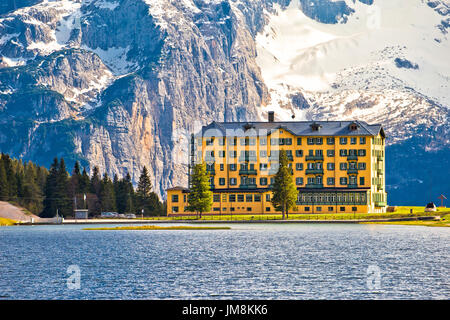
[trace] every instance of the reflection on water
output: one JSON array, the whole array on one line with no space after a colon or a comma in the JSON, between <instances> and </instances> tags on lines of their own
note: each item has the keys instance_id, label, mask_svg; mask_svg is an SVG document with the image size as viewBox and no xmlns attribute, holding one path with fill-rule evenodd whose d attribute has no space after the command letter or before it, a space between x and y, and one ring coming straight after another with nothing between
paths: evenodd
<instances>
[{"instance_id":1,"label":"reflection on water","mask_svg":"<svg viewBox=\"0 0 450 320\"><path fill-rule=\"evenodd\" d=\"M232 230L106 231L84 231L81 226L29 226L0 228L0 299L392 299L450 299L450 288L448 274L450 229L410 226L295 224L231 224ZM80 289L68 289L67 280L72 274L66 271L71 265L79 266L80 273ZM368 285L368 266L379 267L379 288Z\"/></svg>"}]
</instances>

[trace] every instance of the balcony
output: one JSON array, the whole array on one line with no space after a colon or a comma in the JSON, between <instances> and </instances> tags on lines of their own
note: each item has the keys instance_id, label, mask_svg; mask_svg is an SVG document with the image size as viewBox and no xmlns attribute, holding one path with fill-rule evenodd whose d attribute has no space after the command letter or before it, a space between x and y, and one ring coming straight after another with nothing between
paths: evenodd
<instances>
[{"instance_id":1,"label":"balcony","mask_svg":"<svg viewBox=\"0 0 450 320\"><path fill-rule=\"evenodd\" d=\"M240 183L239 188L244 189L253 189L257 188L257 185L255 184L241 184Z\"/></svg>"},{"instance_id":2,"label":"balcony","mask_svg":"<svg viewBox=\"0 0 450 320\"><path fill-rule=\"evenodd\" d=\"M255 169L243 169L239 170L239 175L257 175L257 170Z\"/></svg>"},{"instance_id":3,"label":"balcony","mask_svg":"<svg viewBox=\"0 0 450 320\"><path fill-rule=\"evenodd\" d=\"M323 169L306 169L305 172L305 174L323 174Z\"/></svg>"},{"instance_id":4,"label":"balcony","mask_svg":"<svg viewBox=\"0 0 450 320\"><path fill-rule=\"evenodd\" d=\"M353 168L351 169L347 169L347 173L350 174L358 174L358 169Z\"/></svg>"},{"instance_id":5,"label":"balcony","mask_svg":"<svg viewBox=\"0 0 450 320\"><path fill-rule=\"evenodd\" d=\"M257 161L257 157L255 156L239 156L239 161L242 162L248 162L252 161L255 162Z\"/></svg>"},{"instance_id":6,"label":"balcony","mask_svg":"<svg viewBox=\"0 0 450 320\"><path fill-rule=\"evenodd\" d=\"M323 188L323 184L306 184L306 186L304 187L309 188L315 188L313 189Z\"/></svg>"},{"instance_id":7,"label":"balcony","mask_svg":"<svg viewBox=\"0 0 450 320\"><path fill-rule=\"evenodd\" d=\"M375 206L378 207L385 207L387 205L386 202L380 201L375 201Z\"/></svg>"},{"instance_id":8,"label":"balcony","mask_svg":"<svg viewBox=\"0 0 450 320\"><path fill-rule=\"evenodd\" d=\"M347 187L350 188L358 188L358 185L356 184L348 184Z\"/></svg>"},{"instance_id":9,"label":"balcony","mask_svg":"<svg viewBox=\"0 0 450 320\"><path fill-rule=\"evenodd\" d=\"M348 161L356 161L358 160L358 156L356 155L348 155L347 158Z\"/></svg>"},{"instance_id":10,"label":"balcony","mask_svg":"<svg viewBox=\"0 0 450 320\"><path fill-rule=\"evenodd\" d=\"M306 161L313 161L324 160L324 159L323 155L307 155L305 158Z\"/></svg>"}]
</instances>

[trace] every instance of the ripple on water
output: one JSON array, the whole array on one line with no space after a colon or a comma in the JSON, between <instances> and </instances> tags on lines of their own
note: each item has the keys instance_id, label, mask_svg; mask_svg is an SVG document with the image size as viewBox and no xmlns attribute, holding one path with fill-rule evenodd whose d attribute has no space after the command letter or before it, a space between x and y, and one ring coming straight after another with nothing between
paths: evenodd
<instances>
[{"instance_id":1,"label":"ripple on water","mask_svg":"<svg viewBox=\"0 0 450 320\"><path fill-rule=\"evenodd\" d=\"M450 231L446 228L433 228L401 226L327 225L294 224L284 225L247 225L231 224L232 230L132 231L83 231L81 226L61 226L13 227L0 229L0 299L256 299L450 299L448 272ZM73 291L67 288L67 266L77 264L81 270L81 288ZM381 288L372 290L367 288L367 269L370 264L381 269Z\"/></svg>"}]
</instances>

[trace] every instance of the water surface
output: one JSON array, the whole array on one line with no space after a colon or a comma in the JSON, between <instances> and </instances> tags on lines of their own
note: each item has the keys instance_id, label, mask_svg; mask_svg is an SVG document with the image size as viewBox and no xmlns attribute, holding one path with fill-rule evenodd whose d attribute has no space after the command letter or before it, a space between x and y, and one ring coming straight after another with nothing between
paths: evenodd
<instances>
[{"instance_id":1,"label":"water surface","mask_svg":"<svg viewBox=\"0 0 450 320\"><path fill-rule=\"evenodd\" d=\"M51 226L21 226L0 228L0 299L446 299L450 299L449 262L450 229L415 226L332 224L229 224L233 230L150 230L86 231L79 225ZM69 289L67 285L67 267L77 265L81 271L80 289ZM381 270L379 288L376 282L368 281L367 270L370 265Z\"/></svg>"}]
</instances>

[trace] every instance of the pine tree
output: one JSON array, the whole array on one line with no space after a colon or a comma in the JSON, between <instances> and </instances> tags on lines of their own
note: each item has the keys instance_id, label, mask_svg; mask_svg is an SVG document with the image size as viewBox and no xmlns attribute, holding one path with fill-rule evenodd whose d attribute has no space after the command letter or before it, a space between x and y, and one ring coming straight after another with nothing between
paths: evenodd
<instances>
[{"instance_id":1,"label":"pine tree","mask_svg":"<svg viewBox=\"0 0 450 320\"><path fill-rule=\"evenodd\" d=\"M3 161L0 161L0 200L3 201L7 201L9 198L9 191L7 178L6 173L4 166Z\"/></svg>"},{"instance_id":2,"label":"pine tree","mask_svg":"<svg viewBox=\"0 0 450 320\"><path fill-rule=\"evenodd\" d=\"M151 212L150 201L152 186L148 172L147 168L144 166L140 176L136 193L136 196L138 204L138 208L136 208L141 210L144 209L144 214L149 215Z\"/></svg>"},{"instance_id":3,"label":"pine tree","mask_svg":"<svg viewBox=\"0 0 450 320\"><path fill-rule=\"evenodd\" d=\"M82 171L81 177L79 183L79 193L84 194L82 195L89 193L90 189L91 181L89 176L87 173L85 168L83 168L83 173Z\"/></svg>"},{"instance_id":4,"label":"pine tree","mask_svg":"<svg viewBox=\"0 0 450 320\"><path fill-rule=\"evenodd\" d=\"M213 203L212 198L212 193L210 190L209 176L206 171L206 165L203 163L199 164L196 164L193 169L193 173L191 179L191 187L190 192L188 198L188 211L194 211L200 214L200 220L203 212L210 211Z\"/></svg>"},{"instance_id":5,"label":"pine tree","mask_svg":"<svg viewBox=\"0 0 450 320\"><path fill-rule=\"evenodd\" d=\"M297 199L297 190L294 183L293 178L292 170L288 167L289 161L285 150L281 150L280 154L279 163L279 167L278 171L275 176L275 179L273 187L273 195L271 201L276 210L282 212L282 219L285 219L285 214L290 209L294 207Z\"/></svg>"},{"instance_id":6,"label":"pine tree","mask_svg":"<svg viewBox=\"0 0 450 320\"><path fill-rule=\"evenodd\" d=\"M44 208L42 214L41 212L41 217L47 217L45 218L54 217L56 214L57 205L56 192L57 187L58 173L59 165L58 158L55 157L53 162L50 168L49 175L47 176L44 190L44 197L45 195L44 204Z\"/></svg>"},{"instance_id":7,"label":"pine tree","mask_svg":"<svg viewBox=\"0 0 450 320\"><path fill-rule=\"evenodd\" d=\"M105 172L102 180L101 183L100 200L102 211L116 211L116 204L114 191L114 187L113 183L107 174Z\"/></svg>"},{"instance_id":8,"label":"pine tree","mask_svg":"<svg viewBox=\"0 0 450 320\"><path fill-rule=\"evenodd\" d=\"M100 198L101 188L101 181L100 177L99 168L95 166L93 169L92 175L90 181L90 188L89 186L90 192L94 195L92 195L88 198L90 198L89 204L88 204L91 215L97 215L101 214L102 210Z\"/></svg>"},{"instance_id":9,"label":"pine tree","mask_svg":"<svg viewBox=\"0 0 450 320\"><path fill-rule=\"evenodd\" d=\"M63 158L61 158L59 164L57 176L57 181L56 198L57 198L59 214L65 217L73 213L73 198L70 192L69 174L66 169L65 162Z\"/></svg>"}]
</instances>

